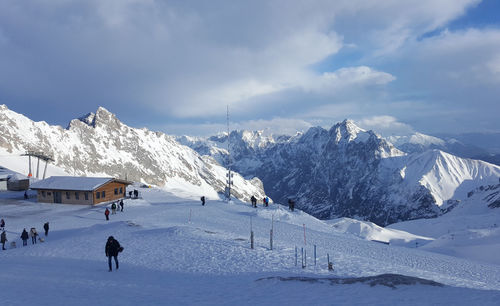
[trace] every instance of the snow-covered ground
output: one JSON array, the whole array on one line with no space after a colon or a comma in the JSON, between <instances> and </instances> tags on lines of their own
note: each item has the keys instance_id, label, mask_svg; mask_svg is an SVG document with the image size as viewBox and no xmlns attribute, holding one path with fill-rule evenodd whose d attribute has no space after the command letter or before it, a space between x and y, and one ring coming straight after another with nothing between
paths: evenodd
<instances>
[{"instance_id":1,"label":"snow-covered ground","mask_svg":"<svg viewBox=\"0 0 500 306\"><path fill-rule=\"evenodd\" d=\"M0 252L1 272L1 302L6 305L268 305L393 305L441 304L470 305L497 305L500 298L500 265L490 264L440 254L420 249L381 244L362 239L300 211L290 212L282 206L272 204L267 209L260 206L256 209L245 203L235 202L208 201L205 207L200 202L178 197L163 190L140 188L142 199L126 199L124 211L110 216L110 221L105 221L103 205L94 207L71 205L37 203L34 199L23 201L23 193L0 192L0 217L5 219L8 242L16 241L17 248ZM382 285L371 286L364 283L336 284L324 278L347 278L378 275L387 273L399 274L436 281L445 286L435 286L422 284L396 285L396 289ZM118 271L108 272L104 248L106 240L112 234L126 249L119 255L120 267ZM51 228L45 242L23 247L19 237L23 228L37 227L39 233L43 232L42 224L49 221ZM307 252L307 266L302 269L300 253L303 247ZM250 227L255 234L255 250L250 248ZM327 268L327 253L336 268L332 273ZM272 227L274 231L273 249L270 251L269 234ZM295 266L295 247L298 247L298 264ZM317 262L314 266L314 244L317 251Z\"/></svg>"}]
</instances>

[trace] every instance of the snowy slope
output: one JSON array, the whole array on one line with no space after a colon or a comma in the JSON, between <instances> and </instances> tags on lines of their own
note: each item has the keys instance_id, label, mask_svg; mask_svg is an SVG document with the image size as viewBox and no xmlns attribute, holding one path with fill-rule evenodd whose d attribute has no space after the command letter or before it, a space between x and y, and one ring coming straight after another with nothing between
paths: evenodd
<instances>
[{"instance_id":1,"label":"snowy slope","mask_svg":"<svg viewBox=\"0 0 500 306\"><path fill-rule=\"evenodd\" d=\"M381 242L393 245L414 247L416 245L423 245L435 240L432 238L415 235L404 231L388 228L384 228L370 222L363 221L347 218L340 218L338 219L328 220L324 222L331 225L337 231L351 234L364 239L371 241Z\"/></svg>"},{"instance_id":2,"label":"snowy slope","mask_svg":"<svg viewBox=\"0 0 500 306\"><path fill-rule=\"evenodd\" d=\"M71 175L102 176L110 176L157 185L184 195L189 194L194 198L204 195L210 198L219 198L226 185L226 170L213 159L207 156L203 157L191 149L178 143L174 138L165 134L144 129L131 128L118 120L115 115L100 106L95 114L91 113L81 118L72 120L67 129L57 126L51 126L44 122L34 122L24 116L11 111L4 105L0 105L0 165L27 174L27 162L19 163L19 156L29 150L37 150L53 156L56 167ZM251 196L264 197L262 183L257 179L245 180L239 174L235 174L233 191L235 196L248 201ZM48 173L59 172L51 165Z\"/></svg>"},{"instance_id":3,"label":"snowy slope","mask_svg":"<svg viewBox=\"0 0 500 306\"><path fill-rule=\"evenodd\" d=\"M480 263L425 251L371 242L335 230L331 225L299 211L291 213L279 206L253 208L240 202L229 204L218 201L208 201L206 206L153 188L141 190L142 200L125 200L125 212L119 212L106 222L103 215L104 206L53 205L6 198L23 197L14 193L0 193L2 216L6 221L8 239L20 245L19 236L22 229L37 226L40 232L42 223L49 221L52 228L45 242L1 251L2 269L2 302L7 305L153 305L164 304L187 305L332 305L402 305L441 304L469 305L473 304L496 305L500 296L500 266ZM441 286L396 282L394 289L383 285L370 286L366 283L349 283L356 277L384 274L392 273L432 280L445 285ZM126 249L120 256L120 269L109 274L104 253L104 244L108 235L114 235ZM302 270L300 255L297 267L295 263L295 246L307 250L307 266ZM256 249L250 249L249 234L251 225L254 231ZM336 270L329 272L326 267L327 252L333 262ZM272 226L274 230L273 251L269 247L269 232ZM335 284L326 277L345 280L346 284ZM317 246L317 266L314 265L313 245Z\"/></svg>"},{"instance_id":4,"label":"snowy slope","mask_svg":"<svg viewBox=\"0 0 500 306\"><path fill-rule=\"evenodd\" d=\"M500 181L498 183L479 187L469 192L464 200L456 202L450 211L437 219L420 220L416 220L393 224L388 228L401 230L434 238L435 240L424 247L425 249L451 255L470 258L481 261L500 264L500 260L497 255L500 251Z\"/></svg>"}]
</instances>

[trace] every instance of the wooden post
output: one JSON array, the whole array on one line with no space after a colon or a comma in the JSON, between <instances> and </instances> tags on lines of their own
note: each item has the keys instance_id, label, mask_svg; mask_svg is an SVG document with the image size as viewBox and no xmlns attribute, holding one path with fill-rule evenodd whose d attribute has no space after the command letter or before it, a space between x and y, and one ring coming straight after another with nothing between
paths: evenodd
<instances>
[{"instance_id":1,"label":"wooden post","mask_svg":"<svg viewBox=\"0 0 500 306\"><path fill-rule=\"evenodd\" d=\"M254 233L252 230L251 233L250 237L251 243L251 249L254 249Z\"/></svg>"}]
</instances>

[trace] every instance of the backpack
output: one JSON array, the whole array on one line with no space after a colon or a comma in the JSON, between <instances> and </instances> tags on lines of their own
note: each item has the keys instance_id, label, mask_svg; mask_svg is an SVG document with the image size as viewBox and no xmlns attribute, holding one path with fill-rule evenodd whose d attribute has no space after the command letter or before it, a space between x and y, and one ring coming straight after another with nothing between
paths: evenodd
<instances>
[{"instance_id":1,"label":"backpack","mask_svg":"<svg viewBox=\"0 0 500 306\"><path fill-rule=\"evenodd\" d=\"M118 250L119 253L123 252L124 248L125 247L120 246Z\"/></svg>"},{"instance_id":2,"label":"backpack","mask_svg":"<svg viewBox=\"0 0 500 306\"><path fill-rule=\"evenodd\" d=\"M111 209L116 209L116 205L114 202L111 207L113 208Z\"/></svg>"}]
</instances>

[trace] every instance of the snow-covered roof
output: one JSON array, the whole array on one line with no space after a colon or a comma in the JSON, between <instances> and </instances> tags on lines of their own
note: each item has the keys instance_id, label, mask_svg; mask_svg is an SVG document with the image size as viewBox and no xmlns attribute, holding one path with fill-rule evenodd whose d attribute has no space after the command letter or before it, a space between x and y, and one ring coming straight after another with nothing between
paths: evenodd
<instances>
[{"instance_id":1,"label":"snow-covered roof","mask_svg":"<svg viewBox=\"0 0 500 306\"><path fill-rule=\"evenodd\" d=\"M84 177L62 176L53 176L48 178L34 183L30 185L30 189L40 189L63 190L92 191L107 183L115 180L116 179L109 177ZM129 183L121 180L116 180L117 181L125 183Z\"/></svg>"}]
</instances>

